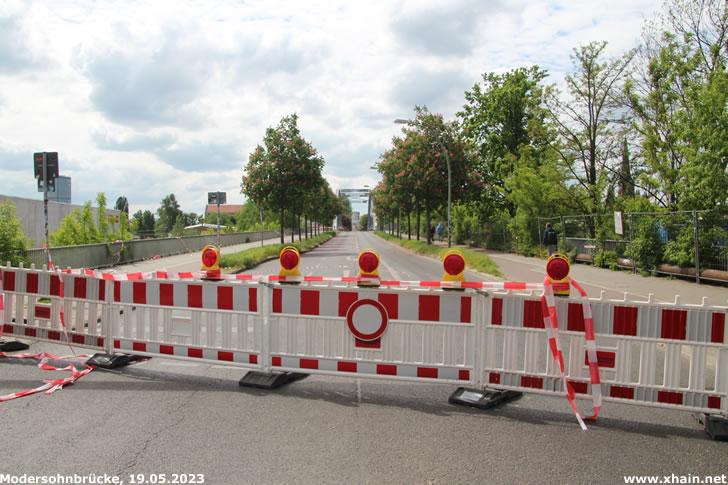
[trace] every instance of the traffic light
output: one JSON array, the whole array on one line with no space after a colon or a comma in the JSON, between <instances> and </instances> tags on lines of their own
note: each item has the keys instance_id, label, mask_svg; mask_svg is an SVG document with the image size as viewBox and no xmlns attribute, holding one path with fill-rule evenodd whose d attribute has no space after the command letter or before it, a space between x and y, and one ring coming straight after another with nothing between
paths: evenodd
<instances>
[{"instance_id":1,"label":"traffic light","mask_svg":"<svg viewBox=\"0 0 728 485\"><path fill-rule=\"evenodd\" d=\"M58 152L45 152L46 160L46 169L47 191L51 192L55 192L55 183L56 179L59 175L59 171ZM44 153L34 153L34 173L37 180L38 192L44 192L43 185L43 157Z\"/></svg>"}]
</instances>

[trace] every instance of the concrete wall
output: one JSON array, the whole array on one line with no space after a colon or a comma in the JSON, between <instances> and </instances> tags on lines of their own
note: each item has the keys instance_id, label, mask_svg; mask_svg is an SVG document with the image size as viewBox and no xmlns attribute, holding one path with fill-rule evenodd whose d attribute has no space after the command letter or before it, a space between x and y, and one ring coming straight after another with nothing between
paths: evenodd
<instances>
[{"instance_id":1,"label":"concrete wall","mask_svg":"<svg viewBox=\"0 0 728 485\"><path fill-rule=\"evenodd\" d=\"M0 204L10 202L15 205L16 215L21 219L24 235L31 240L31 247L39 248L45 241L43 199L38 200L0 195ZM83 209L82 205L68 204L48 201L48 222L49 234L55 232L60 226L62 221L75 209ZM120 211L106 208L106 211L108 216L118 216ZM113 224L114 230L118 230L118 224ZM96 215L95 208L92 208L94 215Z\"/></svg>"},{"instance_id":2,"label":"concrete wall","mask_svg":"<svg viewBox=\"0 0 728 485\"><path fill-rule=\"evenodd\" d=\"M121 243L107 243L79 246L51 247L51 259L54 265L61 268L96 268L160 257L202 250L206 245L217 245L217 235L201 235L176 238L151 239L128 241L123 242L123 252ZM260 240L261 232L249 232L246 233L220 234L220 241L221 246L235 245ZM32 263L39 268L46 264L44 249L33 249L28 252ZM280 233L276 231L263 231L263 240L278 237Z\"/></svg>"}]
</instances>

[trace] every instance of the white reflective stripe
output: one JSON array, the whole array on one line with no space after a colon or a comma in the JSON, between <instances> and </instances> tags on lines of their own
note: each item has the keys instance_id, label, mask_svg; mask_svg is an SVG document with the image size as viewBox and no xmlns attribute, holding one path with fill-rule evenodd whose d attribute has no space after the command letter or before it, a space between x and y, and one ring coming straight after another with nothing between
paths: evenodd
<instances>
[{"instance_id":1,"label":"white reflective stripe","mask_svg":"<svg viewBox=\"0 0 728 485\"><path fill-rule=\"evenodd\" d=\"M287 288L283 287L281 291L282 291L282 301L281 310L283 314L301 315L301 296L300 289L296 288Z\"/></svg>"},{"instance_id":2,"label":"white reflective stripe","mask_svg":"<svg viewBox=\"0 0 728 485\"><path fill-rule=\"evenodd\" d=\"M462 295L458 294L443 294L439 296L440 302L439 307L440 311L439 316L439 321L444 322L461 322L461 301Z\"/></svg>"},{"instance_id":3,"label":"white reflective stripe","mask_svg":"<svg viewBox=\"0 0 728 485\"><path fill-rule=\"evenodd\" d=\"M637 310L637 337L655 338L659 338L661 331L661 316L662 312L660 308L650 307L646 308L638 306L634 306Z\"/></svg>"},{"instance_id":4,"label":"white reflective stripe","mask_svg":"<svg viewBox=\"0 0 728 485\"><path fill-rule=\"evenodd\" d=\"M178 283L173 283L173 290L174 306L177 307L188 308L188 284L183 282Z\"/></svg>"},{"instance_id":5,"label":"white reflective stripe","mask_svg":"<svg viewBox=\"0 0 728 485\"><path fill-rule=\"evenodd\" d=\"M377 375L377 364L373 363L359 362L357 365L357 374Z\"/></svg>"},{"instance_id":6,"label":"white reflective stripe","mask_svg":"<svg viewBox=\"0 0 728 485\"><path fill-rule=\"evenodd\" d=\"M338 317L339 315L339 291L331 291L321 290L319 298L319 316Z\"/></svg>"},{"instance_id":7,"label":"white reflective stripe","mask_svg":"<svg viewBox=\"0 0 728 485\"><path fill-rule=\"evenodd\" d=\"M147 305L160 305L160 284L157 282L150 282L146 283L147 288L146 295Z\"/></svg>"},{"instance_id":8,"label":"white reflective stripe","mask_svg":"<svg viewBox=\"0 0 728 485\"><path fill-rule=\"evenodd\" d=\"M125 303L133 303L133 282L124 281L119 283L120 285L120 302Z\"/></svg>"},{"instance_id":9,"label":"white reflective stripe","mask_svg":"<svg viewBox=\"0 0 728 485\"><path fill-rule=\"evenodd\" d=\"M412 320L416 321L419 320L419 294L411 292L407 293L401 292L403 293L397 293L398 297L398 320Z\"/></svg>"},{"instance_id":10,"label":"white reflective stripe","mask_svg":"<svg viewBox=\"0 0 728 485\"><path fill-rule=\"evenodd\" d=\"M250 286L244 285L234 285L232 293L233 293L233 311L249 311L250 307Z\"/></svg>"},{"instance_id":11,"label":"white reflective stripe","mask_svg":"<svg viewBox=\"0 0 728 485\"><path fill-rule=\"evenodd\" d=\"M217 349L202 349L202 357L203 359L214 360L219 360L218 357L219 357Z\"/></svg>"},{"instance_id":12,"label":"white reflective stripe","mask_svg":"<svg viewBox=\"0 0 728 485\"><path fill-rule=\"evenodd\" d=\"M206 309L218 309L218 286L211 284L202 284L202 307Z\"/></svg>"},{"instance_id":13,"label":"white reflective stripe","mask_svg":"<svg viewBox=\"0 0 728 485\"><path fill-rule=\"evenodd\" d=\"M319 370L333 372L337 372L338 370L338 362L333 360L321 359L320 358L318 362L319 368Z\"/></svg>"}]
</instances>

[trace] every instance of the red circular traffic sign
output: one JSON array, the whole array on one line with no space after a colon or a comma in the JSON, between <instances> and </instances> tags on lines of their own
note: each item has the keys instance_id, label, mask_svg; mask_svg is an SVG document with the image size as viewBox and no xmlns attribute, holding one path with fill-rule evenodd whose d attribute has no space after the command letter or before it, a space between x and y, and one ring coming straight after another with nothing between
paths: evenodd
<instances>
[{"instance_id":1,"label":"red circular traffic sign","mask_svg":"<svg viewBox=\"0 0 728 485\"><path fill-rule=\"evenodd\" d=\"M379 301L368 299L363 299L357 301L348 308L346 317L348 326L353 335L358 339L364 341L371 341L379 339L386 329L388 321L387 311Z\"/></svg>"}]
</instances>

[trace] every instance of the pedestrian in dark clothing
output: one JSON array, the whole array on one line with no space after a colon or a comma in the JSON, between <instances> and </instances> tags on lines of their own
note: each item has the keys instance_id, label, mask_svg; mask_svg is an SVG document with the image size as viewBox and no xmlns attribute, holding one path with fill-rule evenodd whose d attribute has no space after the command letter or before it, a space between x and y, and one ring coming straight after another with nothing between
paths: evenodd
<instances>
[{"instance_id":1,"label":"pedestrian in dark clothing","mask_svg":"<svg viewBox=\"0 0 728 485\"><path fill-rule=\"evenodd\" d=\"M429 243L434 242L435 227L434 226L430 226L429 233Z\"/></svg>"},{"instance_id":2,"label":"pedestrian in dark clothing","mask_svg":"<svg viewBox=\"0 0 728 485\"><path fill-rule=\"evenodd\" d=\"M542 244L547 248L548 254L549 257L556 253L557 249L558 240L558 236L556 232L552 227L550 223L547 223L543 238Z\"/></svg>"}]
</instances>

